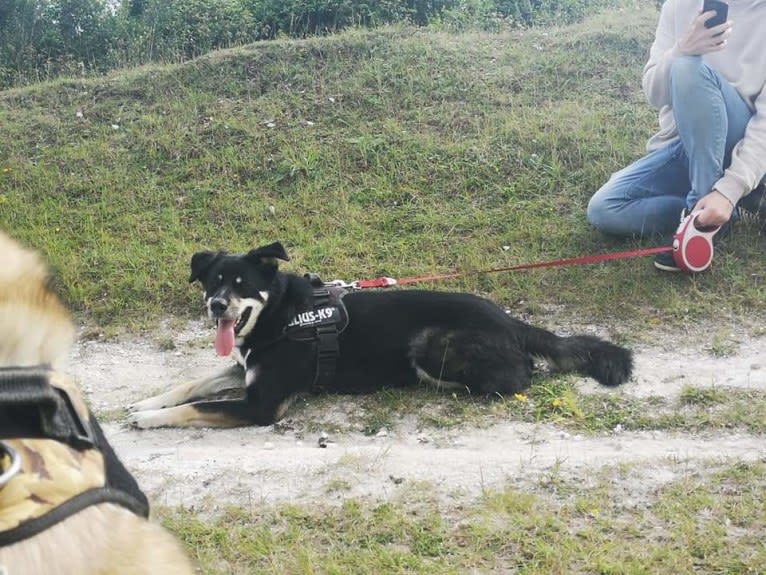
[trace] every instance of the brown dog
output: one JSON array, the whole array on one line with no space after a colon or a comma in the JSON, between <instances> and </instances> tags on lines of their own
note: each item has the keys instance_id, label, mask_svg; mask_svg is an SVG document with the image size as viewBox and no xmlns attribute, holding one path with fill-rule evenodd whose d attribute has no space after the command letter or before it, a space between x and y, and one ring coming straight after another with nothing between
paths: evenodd
<instances>
[{"instance_id":1,"label":"brown dog","mask_svg":"<svg viewBox=\"0 0 766 575\"><path fill-rule=\"evenodd\" d=\"M0 231L0 413L0 572L4 575L122 575L165 574L192 575L194 569L179 543L160 526L146 519L148 507L145 497L107 443L96 420L89 412L77 387L62 372L75 333L68 312L51 289L47 267L36 253L23 247ZM57 430L80 429L71 440L51 439L51 435L30 433L30 414L41 413L53 404L73 424ZM43 407L29 402L34 393L40 395ZM61 507L71 512L59 515Z\"/></svg>"}]
</instances>

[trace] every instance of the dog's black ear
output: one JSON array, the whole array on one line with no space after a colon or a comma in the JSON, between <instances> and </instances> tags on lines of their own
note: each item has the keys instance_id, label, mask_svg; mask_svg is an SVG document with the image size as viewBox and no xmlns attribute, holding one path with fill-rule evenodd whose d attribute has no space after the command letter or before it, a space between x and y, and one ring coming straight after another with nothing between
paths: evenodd
<instances>
[{"instance_id":1,"label":"dog's black ear","mask_svg":"<svg viewBox=\"0 0 766 575\"><path fill-rule=\"evenodd\" d=\"M246 257L251 260L255 260L263 264L277 266L278 264L277 260L288 261L290 259L281 243L279 242L275 242L266 246L259 247L249 251Z\"/></svg>"},{"instance_id":2,"label":"dog's black ear","mask_svg":"<svg viewBox=\"0 0 766 575\"><path fill-rule=\"evenodd\" d=\"M222 252L203 251L193 254L191 261L191 273L189 279L189 283L200 280L210 267L222 254Z\"/></svg>"}]
</instances>

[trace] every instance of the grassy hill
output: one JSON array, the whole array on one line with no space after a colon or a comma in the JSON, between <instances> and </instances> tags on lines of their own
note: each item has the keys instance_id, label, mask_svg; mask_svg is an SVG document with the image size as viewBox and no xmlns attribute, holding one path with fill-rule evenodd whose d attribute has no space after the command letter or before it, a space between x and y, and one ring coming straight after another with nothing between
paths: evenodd
<instances>
[{"instance_id":1,"label":"grassy hill","mask_svg":"<svg viewBox=\"0 0 766 575\"><path fill-rule=\"evenodd\" d=\"M186 64L125 70L105 78L64 80L0 93L0 227L42 250L56 269L62 292L82 317L107 325L127 321L143 326L168 316L197 316L200 310L198 290L187 285L189 257L199 249L241 250L280 239L293 257L287 269L349 279L474 270L637 247L639 243L609 241L590 229L584 216L588 198L612 172L640 155L657 122L640 89L640 74L654 28L657 11L651 5L627 13L608 12L567 28L459 35L400 27L346 33L328 38L276 41L215 53ZM741 225L715 261L713 269L697 277L670 277L654 272L649 258L580 267L468 277L426 286L435 289L457 288L486 294L517 311L530 313L553 306L572 314L667 321L721 314L762 314L766 309L766 261L756 225Z\"/></svg>"}]
</instances>

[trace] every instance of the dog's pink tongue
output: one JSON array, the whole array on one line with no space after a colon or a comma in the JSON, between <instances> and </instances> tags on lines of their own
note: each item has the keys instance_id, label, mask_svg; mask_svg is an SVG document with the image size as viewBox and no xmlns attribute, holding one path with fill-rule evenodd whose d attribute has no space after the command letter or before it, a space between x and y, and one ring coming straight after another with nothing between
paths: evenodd
<instances>
[{"instance_id":1,"label":"dog's pink tongue","mask_svg":"<svg viewBox=\"0 0 766 575\"><path fill-rule=\"evenodd\" d=\"M221 356L228 356L234 347L235 339L234 329L235 321L231 320L218 320L216 328L215 347L216 353Z\"/></svg>"}]
</instances>

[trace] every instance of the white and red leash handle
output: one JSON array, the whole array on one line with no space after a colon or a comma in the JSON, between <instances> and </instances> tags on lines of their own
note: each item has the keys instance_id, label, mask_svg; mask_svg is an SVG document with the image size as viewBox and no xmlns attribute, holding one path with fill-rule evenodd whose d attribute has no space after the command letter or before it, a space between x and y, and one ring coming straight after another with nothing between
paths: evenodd
<instances>
[{"instance_id":1,"label":"white and red leash handle","mask_svg":"<svg viewBox=\"0 0 766 575\"><path fill-rule=\"evenodd\" d=\"M714 252L713 236L722 228L718 226L704 226L698 227L697 218L700 212L694 211L682 220L674 236L672 247L675 264L682 270L691 273L698 273L707 269L711 264Z\"/></svg>"}]
</instances>

